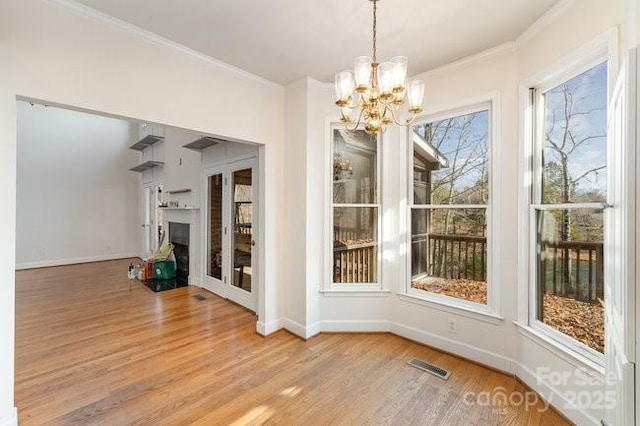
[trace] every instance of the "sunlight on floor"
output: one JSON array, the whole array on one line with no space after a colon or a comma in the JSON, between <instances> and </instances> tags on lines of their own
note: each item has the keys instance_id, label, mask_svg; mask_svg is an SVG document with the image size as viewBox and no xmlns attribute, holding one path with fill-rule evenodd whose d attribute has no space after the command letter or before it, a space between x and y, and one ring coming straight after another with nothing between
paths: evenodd
<instances>
[{"instance_id":1,"label":"sunlight on floor","mask_svg":"<svg viewBox=\"0 0 640 426\"><path fill-rule=\"evenodd\" d=\"M231 424L230 426L241 426L250 424L253 425L259 425L264 423L268 421L274 414L274 410L269 407L265 405L261 405L254 408Z\"/></svg>"},{"instance_id":2,"label":"sunlight on floor","mask_svg":"<svg viewBox=\"0 0 640 426\"><path fill-rule=\"evenodd\" d=\"M302 388L294 386L282 390L279 394L279 395L283 396L294 397L298 395L302 392Z\"/></svg>"}]
</instances>

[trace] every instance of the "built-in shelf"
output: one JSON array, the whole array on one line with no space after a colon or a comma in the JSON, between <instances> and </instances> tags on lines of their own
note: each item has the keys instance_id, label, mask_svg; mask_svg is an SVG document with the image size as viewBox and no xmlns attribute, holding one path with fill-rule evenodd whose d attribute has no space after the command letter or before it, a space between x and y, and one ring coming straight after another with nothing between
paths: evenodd
<instances>
[{"instance_id":1,"label":"built-in shelf","mask_svg":"<svg viewBox=\"0 0 640 426\"><path fill-rule=\"evenodd\" d=\"M175 190L166 190L165 193L169 194L173 194L188 193L192 191L191 189L179 189Z\"/></svg>"},{"instance_id":2,"label":"built-in shelf","mask_svg":"<svg viewBox=\"0 0 640 426\"><path fill-rule=\"evenodd\" d=\"M203 137L187 144L183 145L184 148L190 149L196 151L201 151L206 148L213 146L225 141L224 140L211 137Z\"/></svg>"},{"instance_id":3,"label":"built-in shelf","mask_svg":"<svg viewBox=\"0 0 640 426\"><path fill-rule=\"evenodd\" d=\"M131 171L138 172L142 172L144 171L155 167L164 165L164 163L163 162L155 161L147 161L134 167L129 169Z\"/></svg>"},{"instance_id":4,"label":"built-in shelf","mask_svg":"<svg viewBox=\"0 0 640 426\"><path fill-rule=\"evenodd\" d=\"M158 142L163 141L165 137L153 135L148 135L143 138L129 147L129 148L133 150L142 151L146 148L151 146Z\"/></svg>"},{"instance_id":5,"label":"built-in shelf","mask_svg":"<svg viewBox=\"0 0 640 426\"><path fill-rule=\"evenodd\" d=\"M197 207L188 206L186 207L159 207L160 209L167 210L199 210L199 208Z\"/></svg>"}]
</instances>

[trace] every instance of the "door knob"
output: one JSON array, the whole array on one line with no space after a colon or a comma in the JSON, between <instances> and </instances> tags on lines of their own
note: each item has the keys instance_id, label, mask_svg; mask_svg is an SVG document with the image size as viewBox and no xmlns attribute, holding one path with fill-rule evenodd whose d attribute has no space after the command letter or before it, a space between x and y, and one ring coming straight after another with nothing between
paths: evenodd
<instances>
[{"instance_id":1,"label":"door knob","mask_svg":"<svg viewBox=\"0 0 640 426\"><path fill-rule=\"evenodd\" d=\"M255 240L252 240L251 242L251 246L255 246Z\"/></svg>"}]
</instances>

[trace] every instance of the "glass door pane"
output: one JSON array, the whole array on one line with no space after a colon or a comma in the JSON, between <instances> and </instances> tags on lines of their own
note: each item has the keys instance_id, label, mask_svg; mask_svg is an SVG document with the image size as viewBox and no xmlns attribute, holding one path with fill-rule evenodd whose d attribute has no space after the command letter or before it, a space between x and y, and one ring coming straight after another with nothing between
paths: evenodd
<instances>
[{"instance_id":1,"label":"glass door pane","mask_svg":"<svg viewBox=\"0 0 640 426\"><path fill-rule=\"evenodd\" d=\"M222 174L216 174L208 177L209 205L209 233L208 262L207 275L217 279L222 280L222 267L223 259L222 255L223 239L223 178Z\"/></svg>"},{"instance_id":2,"label":"glass door pane","mask_svg":"<svg viewBox=\"0 0 640 426\"><path fill-rule=\"evenodd\" d=\"M233 221L232 245L233 251L233 272L231 275L231 285L251 293L252 279L252 184L252 169L248 168L234 171L232 175L232 203L233 209L232 213Z\"/></svg>"}]
</instances>

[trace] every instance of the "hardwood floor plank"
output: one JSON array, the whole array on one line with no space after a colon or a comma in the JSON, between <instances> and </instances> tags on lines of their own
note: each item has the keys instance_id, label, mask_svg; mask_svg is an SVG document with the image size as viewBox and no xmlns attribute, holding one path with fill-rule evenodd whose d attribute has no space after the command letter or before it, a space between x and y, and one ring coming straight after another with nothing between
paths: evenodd
<instances>
[{"instance_id":1,"label":"hardwood floor plank","mask_svg":"<svg viewBox=\"0 0 640 426\"><path fill-rule=\"evenodd\" d=\"M201 289L190 286L156 294L126 279L127 260L121 260L16 272L16 399L21 425L100 425L157 425L338 424L495 425L499 424L562 425L569 424L553 410L542 411L542 403L528 409L523 405L489 406L469 403L465 396L504 389L505 394L529 391L515 379L464 360L390 334L322 334L306 342L282 330L264 339L255 333L256 315ZM414 356L454 371L447 382L406 364ZM193 295L202 295L205 300L197 301Z\"/></svg>"}]
</instances>

